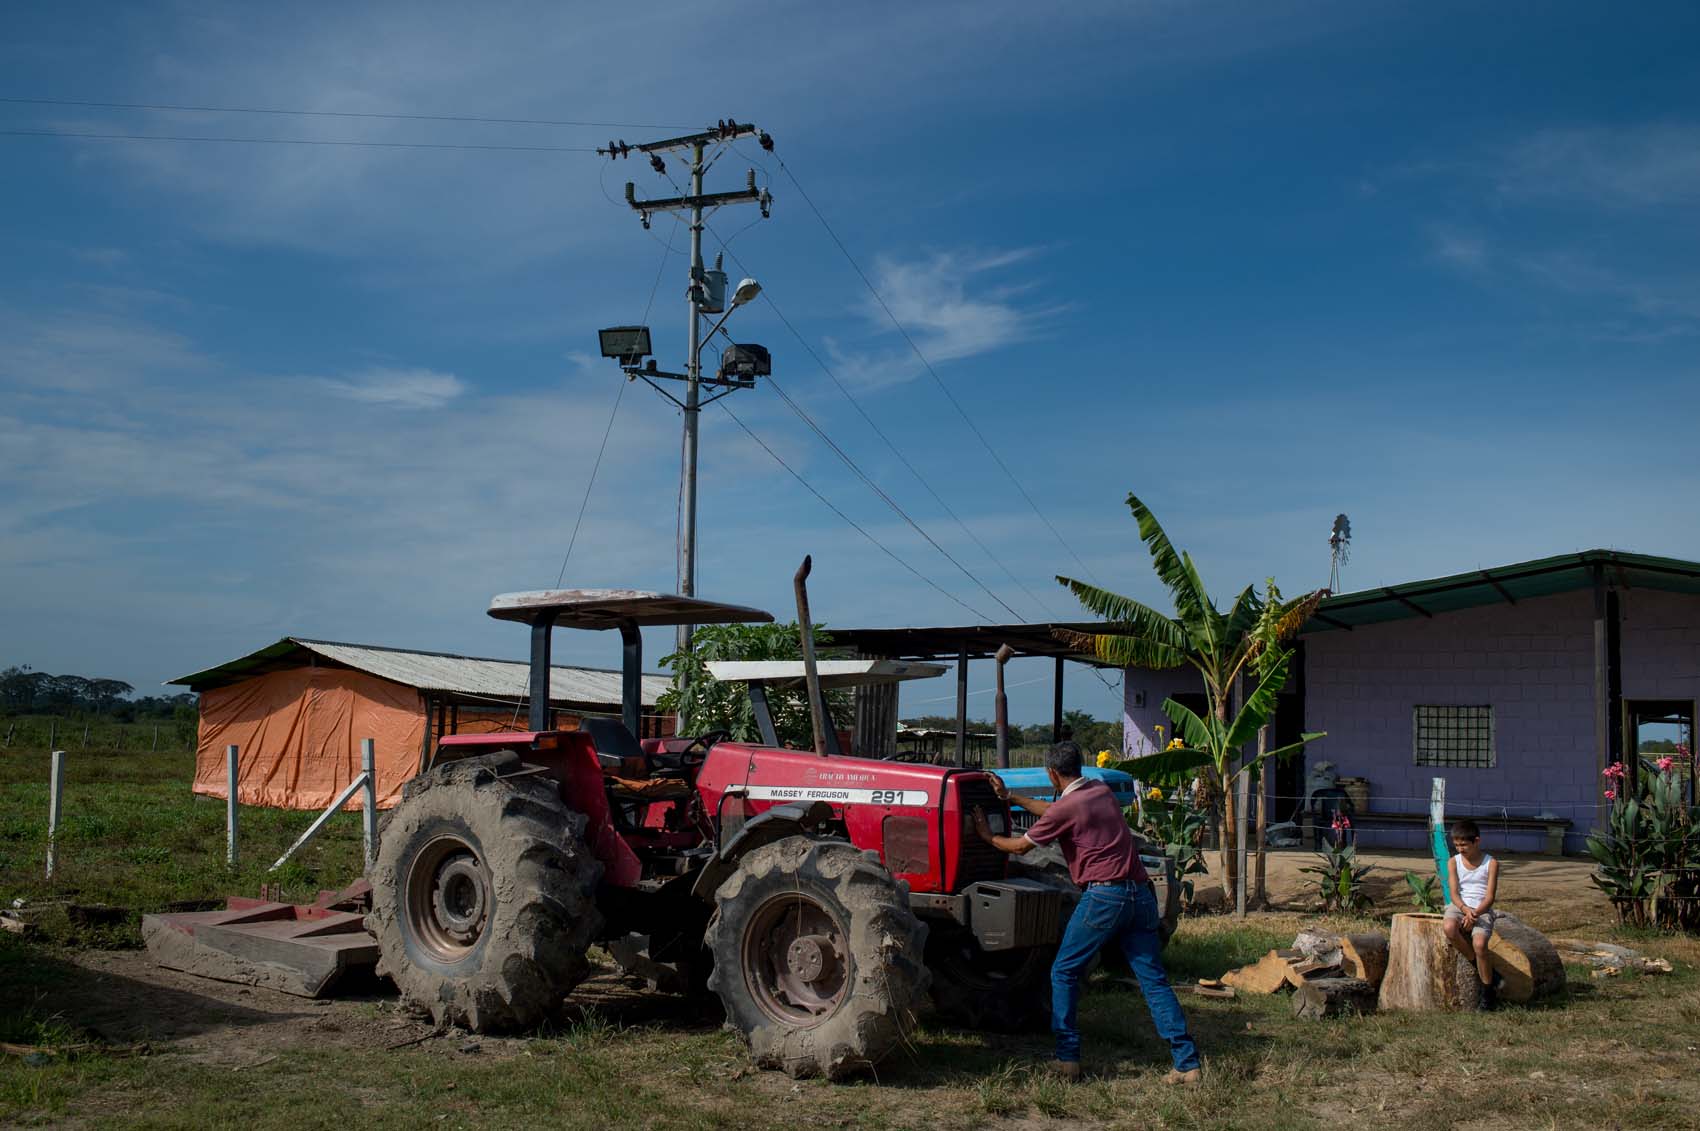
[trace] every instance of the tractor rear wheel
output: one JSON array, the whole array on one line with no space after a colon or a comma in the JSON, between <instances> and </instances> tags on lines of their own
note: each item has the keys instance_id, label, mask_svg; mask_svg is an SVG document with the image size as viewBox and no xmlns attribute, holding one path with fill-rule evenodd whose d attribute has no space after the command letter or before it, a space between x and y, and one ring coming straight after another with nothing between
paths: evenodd
<instances>
[{"instance_id":1,"label":"tractor rear wheel","mask_svg":"<svg viewBox=\"0 0 1700 1131\"><path fill-rule=\"evenodd\" d=\"M970 931L962 930L938 931L929 937L925 960L932 975L931 996L936 1010L945 1021L960 1028L1005 1033L1041 1032L1050 1026L1052 1000L1050 970L1057 950L1053 946L989 952L982 949Z\"/></svg>"},{"instance_id":2,"label":"tractor rear wheel","mask_svg":"<svg viewBox=\"0 0 1700 1131\"><path fill-rule=\"evenodd\" d=\"M705 940L715 959L708 983L724 1004L728 1026L744 1034L758 1065L782 1069L794 1077L820 1075L833 1080L878 1062L910 1034L929 978L922 960L927 929L908 906L907 885L892 878L873 853L860 851L848 843L794 836L751 850L720 888Z\"/></svg>"},{"instance_id":3,"label":"tractor rear wheel","mask_svg":"<svg viewBox=\"0 0 1700 1131\"><path fill-rule=\"evenodd\" d=\"M509 752L454 761L409 784L401 804L387 816L377 859L369 871L374 908L367 921L382 949L379 972L389 975L407 1000L430 1011L436 1023L483 1031L528 1028L552 1016L587 972L586 950L602 925L593 898L602 867L584 846L585 818L564 806L554 782L540 776L504 777L521 763Z\"/></svg>"}]
</instances>

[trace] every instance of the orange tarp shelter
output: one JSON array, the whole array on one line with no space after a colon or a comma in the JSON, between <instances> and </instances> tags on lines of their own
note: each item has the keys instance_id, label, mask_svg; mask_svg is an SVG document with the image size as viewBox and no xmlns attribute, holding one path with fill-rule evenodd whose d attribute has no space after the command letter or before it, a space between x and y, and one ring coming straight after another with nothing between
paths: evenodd
<instances>
[{"instance_id":1,"label":"orange tarp shelter","mask_svg":"<svg viewBox=\"0 0 1700 1131\"><path fill-rule=\"evenodd\" d=\"M398 803L402 784L418 772L434 738L446 733L480 733L526 729L527 666L523 663L286 637L276 644L233 662L173 681L200 693L200 719L193 792L220 798L227 796L226 747L238 746L237 801L246 804L295 809L324 809L360 773L360 740L374 739L377 800L381 809ZM557 727L575 727L581 714L620 714L619 673L595 669L557 667L552 670L551 698ZM643 681L644 706L651 706L667 682L662 676L646 675ZM671 732L670 721L647 715L645 731ZM359 808L358 794L347 807Z\"/></svg>"}]
</instances>

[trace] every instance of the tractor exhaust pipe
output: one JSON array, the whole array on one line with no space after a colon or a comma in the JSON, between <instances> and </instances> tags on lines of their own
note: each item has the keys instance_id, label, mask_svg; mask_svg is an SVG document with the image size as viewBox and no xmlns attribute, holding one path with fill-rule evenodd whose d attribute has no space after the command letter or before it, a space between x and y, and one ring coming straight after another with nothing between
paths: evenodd
<instances>
[{"instance_id":1,"label":"tractor exhaust pipe","mask_svg":"<svg viewBox=\"0 0 1700 1131\"><path fill-rule=\"evenodd\" d=\"M1007 698L1005 688L1005 666L1014 653L1008 644L1002 644L995 655L996 690L995 701L996 756L998 769L1009 768L1009 731Z\"/></svg>"},{"instance_id":2,"label":"tractor exhaust pipe","mask_svg":"<svg viewBox=\"0 0 1700 1131\"><path fill-rule=\"evenodd\" d=\"M801 645L813 731L814 752L823 758L829 754L827 737L830 721L826 716L826 708L820 684L806 584L812 565L812 557L806 555L793 578Z\"/></svg>"}]
</instances>

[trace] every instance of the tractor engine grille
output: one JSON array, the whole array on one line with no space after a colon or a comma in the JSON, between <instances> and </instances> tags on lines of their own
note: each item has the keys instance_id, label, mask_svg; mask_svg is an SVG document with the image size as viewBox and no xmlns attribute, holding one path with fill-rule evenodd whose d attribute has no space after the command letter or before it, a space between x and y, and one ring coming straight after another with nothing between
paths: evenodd
<instances>
[{"instance_id":1,"label":"tractor engine grille","mask_svg":"<svg viewBox=\"0 0 1700 1131\"><path fill-rule=\"evenodd\" d=\"M1005 879L1006 873L1006 858L1004 853L980 839L973 826L972 814L974 807L981 806L989 815L1002 814L1004 807L991 787L984 779L970 780L954 779L962 818L955 844L959 853L955 890L961 891L974 882ZM993 828L1001 834L1007 830Z\"/></svg>"}]
</instances>

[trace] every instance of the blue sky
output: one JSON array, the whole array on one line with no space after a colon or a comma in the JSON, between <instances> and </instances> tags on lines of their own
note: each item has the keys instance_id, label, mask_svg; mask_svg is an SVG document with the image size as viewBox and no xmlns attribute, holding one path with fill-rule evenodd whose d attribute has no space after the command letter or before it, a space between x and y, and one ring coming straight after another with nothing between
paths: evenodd
<instances>
[{"instance_id":1,"label":"blue sky","mask_svg":"<svg viewBox=\"0 0 1700 1131\"><path fill-rule=\"evenodd\" d=\"M743 210L710 221L772 299L737 312L737 338L769 345L782 387L948 550L1026 618L1076 615L1050 576L1086 570L1114 589L1162 601L1121 499L1138 491L1224 593L1272 574L1290 591L1326 583L1328 522L1345 510L1357 533L1348 590L1600 545L1700 559L1694 444L1700 292L1700 14L1690 5L1271 3L445 6L44 5L12 12L0 49L1 97L655 124L584 128L0 104L0 129L571 147L657 138L728 115L757 122L948 385L1069 545L1052 538L953 410L782 172L750 145L721 159L710 182L733 188L752 163L777 200L770 221ZM646 234L619 199L628 178L647 196L672 192L645 164L578 153L0 138L0 661L153 684L291 634L518 657L524 639L482 614L490 594L553 584L621 378L595 355L595 328L648 316L664 366L683 360L683 235L664 219ZM699 593L784 612L797 560L813 553L815 612L834 625L954 624L975 618L868 545L714 408L704 414ZM625 392L567 577L570 584L673 588L679 418L670 405L638 385ZM774 449L867 530L962 601L1000 620L1008 615L856 481L768 388L728 402ZM990 561L870 430L810 353L814 352L1003 565ZM1011 673L1016 720L1049 714L1041 663ZM1068 704L1111 716L1115 692L1080 674ZM905 712L950 708L944 682L905 693ZM614 664L613 641L564 642L568 658Z\"/></svg>"}]
</instances>

